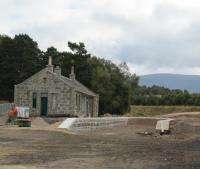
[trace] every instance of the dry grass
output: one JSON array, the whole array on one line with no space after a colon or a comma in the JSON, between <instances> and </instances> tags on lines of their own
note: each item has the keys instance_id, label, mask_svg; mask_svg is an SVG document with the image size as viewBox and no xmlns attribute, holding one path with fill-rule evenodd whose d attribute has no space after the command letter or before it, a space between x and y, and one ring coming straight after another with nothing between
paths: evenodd
<instances>
[{"instance_id":1,"label":"dry grass","mask_svg":"<svg viewBox=\"0 0 200 169\"><path fill-rule=\"evenodd\" d=\"M130 114L129 112L128 115L139 116L154 116L168 114L172 113L185 112L200 112L200 106L136 106L132 105L131 108Z\"/></svg>"}]
</instances>

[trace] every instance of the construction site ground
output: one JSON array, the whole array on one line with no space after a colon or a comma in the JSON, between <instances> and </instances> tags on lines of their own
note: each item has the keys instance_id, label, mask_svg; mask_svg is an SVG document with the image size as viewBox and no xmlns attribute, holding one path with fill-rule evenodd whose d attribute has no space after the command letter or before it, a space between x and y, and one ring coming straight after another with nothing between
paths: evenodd
<instances>
[{"instance_id":1,"label":"construction site ground","mask_svg":"<svg viewBox=\"0 0 200 169\"><path fill-rule=\"evenodd\" d=\"M156 132L152 123L132 123L130 122L128 126L124 127L109 129L103 129L90 132L79 133L75 133L62 129L57 129L58 122L50 125L43 119L39 118L33 119L33 127L29 128L21 128L10 126L0 126L0 169L68 169L200 169L200 116L198 112L197 114L191 115L186 114L173 116L176 120L175 126L178 129L174 129L171 134L161 136Z\"/></svg>"}]
</instances>

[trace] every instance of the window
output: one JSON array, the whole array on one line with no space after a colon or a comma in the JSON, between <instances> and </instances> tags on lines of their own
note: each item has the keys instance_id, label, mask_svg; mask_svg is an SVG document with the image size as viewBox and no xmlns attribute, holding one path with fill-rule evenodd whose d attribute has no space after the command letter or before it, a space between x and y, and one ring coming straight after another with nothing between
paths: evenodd
<instances>
[{"instance_id":1,"label":"window","mask_svg":"<svg viewBox=\"0 0 200 169\"><path fill-rule=\"evenodd\" d=\"M36 108L37 102L37 94L35 93L33 93L32 100L32 108Z\"/></svg>"},{"instance_id":2,"label":"window","mask_svg":"<svg viewBox=\"0 0 200 169\"><path fill-rule=\"evenodd\" d=\"M80 110L80 101L81 103L80 98L81 97L80 94L76 94L76 104L77 110Z\"/></svg>"}]
</instances>

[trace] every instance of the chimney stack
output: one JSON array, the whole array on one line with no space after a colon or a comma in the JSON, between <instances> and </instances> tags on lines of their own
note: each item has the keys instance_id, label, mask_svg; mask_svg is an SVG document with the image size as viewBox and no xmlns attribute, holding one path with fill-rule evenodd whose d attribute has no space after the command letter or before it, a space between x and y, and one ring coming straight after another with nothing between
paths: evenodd
<instances>
[{"instance_id":1,"label":"chimney stack","mask_svg":"<svg viewBox=\"0 0 200 169\"><path fill-rule=\"evenodd\" d=\"M52 56L49 56L48 65L52 65Z\"/></svg>"},{"instance_id":2,"label":"chimney stack","mask_svg":"<svg viewBox=\"0 0 200 169\"><path fill-rule=\"evenodd\" d=\"M71 67L70 79L74 81L75 79L74 66Z\"/></svg>"},{"instance_id":3,"label":"chimney stack","mask_svg":"<svg viewBox=\"0 0 200 169\"><path fill-rule=\"evenodd\" d=\"M48 65L45 67L49 68L47 69L53 72L53 68L54 66L52 64L52 56L49 56L48 61Z\"/></svg>"}]
</instances>

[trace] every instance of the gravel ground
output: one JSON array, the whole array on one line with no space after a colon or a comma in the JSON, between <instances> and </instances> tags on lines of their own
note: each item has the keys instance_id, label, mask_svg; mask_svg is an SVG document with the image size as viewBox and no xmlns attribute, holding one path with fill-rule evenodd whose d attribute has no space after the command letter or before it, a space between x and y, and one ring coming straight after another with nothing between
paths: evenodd
<instances>
[{"instance_id":1,"label":"gravel ground","mask_svg":"<svg viewBox=\"0 0 200 169\"><path fill-rule=\"evenodd\" d=\"M136 125L132 125L122 128L99 130L95 132L75 133L75 134L64 131L60 131L28 128L0 127L0 169L27 169L25 168L34 169L95 169L130 169L200 169L200 136L194 133L176 133L169 135L161 136L155 132L152 126ZM147 135L136 134L139 132L147 131L154 134Z\"/></svg>"}]
</instances>

